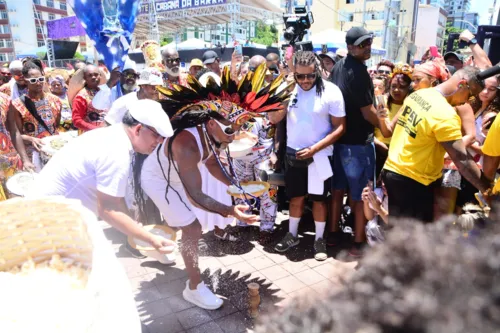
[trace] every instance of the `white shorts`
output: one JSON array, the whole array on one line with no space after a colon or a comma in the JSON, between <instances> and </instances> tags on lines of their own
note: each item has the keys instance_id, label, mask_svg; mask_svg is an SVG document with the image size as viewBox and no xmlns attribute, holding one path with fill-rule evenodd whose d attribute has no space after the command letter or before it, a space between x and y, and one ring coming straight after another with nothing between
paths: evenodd
<instances>
[{"instance_id":1,"label":"white shorts","mask_svg":"<svg viewBox=\"0 0 500 333\"><path fill-rule=\"evenodd\" d=\"M177 172L171 168L171 178L170 186L167 197L165 197L167 186L167 182L163 176L162 170L157 170L157 163L155 151L145 160L141 174L141 186L144 191L153 201L165 219L168 226L175 227L184 227L193 223L197 217L190 201L178 176L173 174Z\"/></svg>"}]
</instances>

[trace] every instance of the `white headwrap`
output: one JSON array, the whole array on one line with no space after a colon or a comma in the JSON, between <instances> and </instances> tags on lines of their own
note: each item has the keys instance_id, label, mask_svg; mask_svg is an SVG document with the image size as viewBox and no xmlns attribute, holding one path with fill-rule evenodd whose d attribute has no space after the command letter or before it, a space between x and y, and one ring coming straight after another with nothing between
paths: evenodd
<instances>
[{"instance_id":1,"label":"white headwrap","mask_svg":"<svg viewBox=\"0 0 500 333\"><path fill-rule=\"evenodd\" d=\"M123 66L123 70L121 71L129 70L127 69L131 69L137 72L136 63L127 56L126 60L125 61Z\"/></svg>"},{"instance_id":2,"label":"white headwrap","mask_svg":"<svg viewBox=\"0 0 500 333\"><path fill-rule=\"evenodd\" d=\"M19 60L16 60L12 61L9 65L9 70L17 69L22 70L23 66L22 62Z\"/></svg>"}]
</instances>

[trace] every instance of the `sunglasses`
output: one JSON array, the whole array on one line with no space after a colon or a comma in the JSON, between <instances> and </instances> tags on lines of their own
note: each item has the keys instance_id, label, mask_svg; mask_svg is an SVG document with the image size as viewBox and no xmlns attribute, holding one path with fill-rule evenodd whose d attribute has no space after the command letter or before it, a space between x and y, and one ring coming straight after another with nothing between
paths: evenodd
<instances>
[{"instance_id":1,"label":"sunglasses","mask_svg":"<svg viewBox=\"0 0 500 333\"><path fill-rule=\"evenodd\" d=\"M235 135L236 132L235 131L231 126L232 125L225 125L218 121L219 120L214 119L214 120L219 126L224 133L225 134L229 136L231 136Z\"/></svg>"},{"instance_id":2,"label":"sunglasses","mask_svg":"<svg viewBox=\"0 0 500 333\"><path fill-rule=\"evenodd\" d=\"M136 79L140 76L138 74L134 73L123 73L121 74L124 78L129 79Z\"/></svg>"},{"instance_id":3,"label":"sunglasses","mask_svg":"<svg viewBox=\"0 0 500 333\"><path fill-rule=\"evenodd\" d=\"M1 74L4 76L6 76L11 77L11 73L0 73Z\"/></svg>"},{"instance_id":4,"label":"sunglasses","mask_svg":"<svg viewBox=\"0 0 500 333\"><path fill-rule=\"evenodd\" d=\"M169 64L175 63L177 63L175 62L180 63L181 59L179 58L168 58L170 59L165 59L165 62Z\"/></svg>"},{"instance_id":5,"label":"sunglasses","mask_svg":"<svg viewBox=\"0 0 500 333\"><path fill-rule=\"evenodd\" d=\"M36 84L37 82L41 82L41 83L45 82L45 77L41 76L43 77L33 78L31 78L27 79L28 82L32 84Z\"/></svg>"},{"instance_id":6,"label":"sunglasses","mask_svg":"<svg viewBox=\"0 0 500 333\"><path fill-rule=\"evenodd\" d=\"M296 74L294 75L296 80L298 81L302 81L306 79L311 80L317 79L316 78L317 74L315 73L312 73L308 74Z\"/></svg>"},{"instance_id":7,"label":"sunglasses","mask_svg":"<svg viewBox=\"0 0 500 333\"><path fill-rule=\"evenodd\" d=\"M154 129L149 126L143 124L143 127L147 129L153 133L156 139L162 136Z\"/></svg>"},{"instance_id":8,"label":"sunglasses","mask_svg":"<svg viewBox=\"0 0 500 333\"><path fill-rule=\"evenodd\" d=\"M367 39L362 42L357 46L362 49L364 48L372 45L373 39L369 38L371 39Z\"/></svg>"},{"instance_id":9,"label":"sunglasses","mask_svg":"<svg viewBox=\"0 0 500 333\"><path fill-rule=\"evenodd\" d=\"M377 70L377 73L380 74L384 74L388 75L391 74L391 71L387 70L379 70L381 69Z\"/></svg>"}]
</instances>

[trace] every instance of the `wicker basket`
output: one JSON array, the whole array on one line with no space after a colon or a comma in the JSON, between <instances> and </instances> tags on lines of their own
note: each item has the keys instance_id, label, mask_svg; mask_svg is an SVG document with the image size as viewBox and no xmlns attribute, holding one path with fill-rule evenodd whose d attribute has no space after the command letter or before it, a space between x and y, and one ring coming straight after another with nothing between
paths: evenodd
<instances>
[{"instance_id":1,"label":"wicker basket","mask_svg":"<svg viewBox=\"0 0 500 333\"><path fill-rule=\"evenodd\" d=\"M53 255L59 255L64 262L87 269L92 267L92 244L86 229L80 201L70 200L59 197L51 198L36 199L16 198L0 202L0 271L9 271L20 267L26 262L31 260L36 264L50 261Z\"/></svg>"}]
</instances>

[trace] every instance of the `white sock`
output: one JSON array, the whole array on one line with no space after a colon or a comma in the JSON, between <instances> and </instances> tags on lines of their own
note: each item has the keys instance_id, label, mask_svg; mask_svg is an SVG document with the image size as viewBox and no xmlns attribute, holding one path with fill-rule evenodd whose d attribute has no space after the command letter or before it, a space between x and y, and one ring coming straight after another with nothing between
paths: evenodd
<instances>
[{"instance_id":1,"label":"white sock","mask_svg":"<svg viewBox=\"0 0 500 333\"><path fill-rule=\"evenodd\" d=\"M299 218L291 217L290 215L289 220L289 232L295 237L299 236L298 235L298 228L300 220L300 216Z\"/></svg>"},{"instance_id":2,"label":"white sock","mask_svg":"<svg viewBox=\"0 0 500 333\"><path fill-rule=\"evenodd\" d=\"M315 240L322 239L323 237L326 224L326 222L319 222L315 221L315 231L316 235L315 236Z\"/></svg>"}]
</instances>

